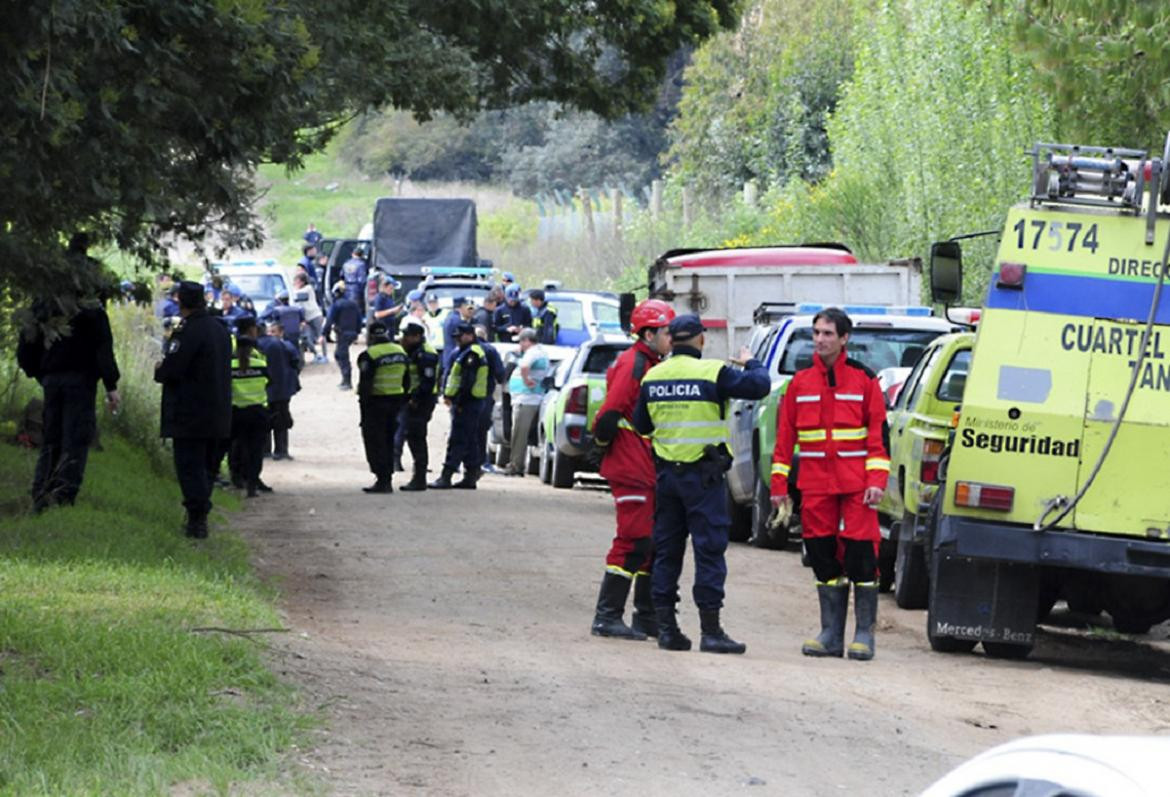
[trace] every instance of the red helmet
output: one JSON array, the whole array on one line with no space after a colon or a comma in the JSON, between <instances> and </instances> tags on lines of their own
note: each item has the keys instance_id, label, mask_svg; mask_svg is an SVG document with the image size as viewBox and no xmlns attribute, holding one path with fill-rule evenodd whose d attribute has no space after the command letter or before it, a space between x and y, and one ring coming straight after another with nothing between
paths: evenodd
<instances>
[{"instance_id":1,"label":"red helmet","mask_svg":"<svg viewBox=\"0 0 1170 797\"><path fill-rule=\"evenodd\" d=\"M659 328L667 326L675 317L675 311L667 302L657 299L647 299L636 306L631 315L631 328L636 333L644 328Z\"/></svg>"}]
</instances>

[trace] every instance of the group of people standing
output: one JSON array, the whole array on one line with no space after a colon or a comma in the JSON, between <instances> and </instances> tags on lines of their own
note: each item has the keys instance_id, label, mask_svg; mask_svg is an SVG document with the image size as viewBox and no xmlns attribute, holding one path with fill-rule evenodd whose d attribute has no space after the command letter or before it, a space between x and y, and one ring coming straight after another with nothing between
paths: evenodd
<instances>
[{"instance_id":1,"label":"group of people standing","mask_svg":"<svg viewBox=\"0 0 1170 797\"><path fill-rule=\"evenodd\" d=\"M747 646L730 638L721 625L730 524L724 473L731 465L725 403L732 398L759 400L772 389L766 369L745 347L731 364L702 359L705 330L697 315L676 316L670 305L652 298L635 307L630 324L638 340L607 372L607 396L594 421L594 439L604 450L600 473L610 483L617 516L617 533L608 553L591 631L598 636L638 640L654 637L663 650L691 650L692 644L677 621L678 585L689 535L696 559L693 597L700 617L700 651L743 654ZM771 478L772 505L782 517L791 513L790 483L798 443L801 468L796 483L802 498L802 531L816 578L821 611L821 632L803 644L802 653L812 656L843 656L850 581L854 587L856 625L848 656L862 661L874 658L877 602L877 551L880 539L876 508L884 492L889 470L884 402L874 374L845 354L852 323L842 310L829 307L814 318L814 363L790 381L780 407ZM630 626L622 618L630 592L634 592L634 610Z\"/></svg>"}]
</instances>

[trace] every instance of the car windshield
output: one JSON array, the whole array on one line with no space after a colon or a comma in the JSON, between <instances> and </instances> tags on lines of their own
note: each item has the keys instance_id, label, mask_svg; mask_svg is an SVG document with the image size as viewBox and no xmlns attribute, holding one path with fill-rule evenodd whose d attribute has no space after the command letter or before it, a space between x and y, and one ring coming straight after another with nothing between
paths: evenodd
<instances>
[{"instance_id":1,"label":"car windshield","mask_svg":"<svg viewBox=\"0 0 1170 797\"><path fill-rule=\"evenodd\" d=\"M252 299L254 303L258 304L262 301L272 301L276 294L282 290L286 290L287 286L283 275L271 273L253 274L245 274L237 273L229 276L230 282L239 287L242 292Z\"/></svg>"},{"instance_id":2,"label":"car windshield","mask_svg":"<svg viewBox=\"0 0 1170 797\"><path fill-rule=\"evenodd\" d=\"M478 305L482 303L483 298L489 292L491 285L483 285L441 286L426 287L425 285L419 287L424 288L427 294L435 294L440 300L444 299L451 300L458 296L463 296L471 300Z\"/></svg>"},{"instance_id":3,"label":"car windshield","mask_svg":"<svg viewBox=\"0 0 1170 797\"><path fill-rule=\"evenodd\" d=\"M583 317L583 308L581 302L574 300L559 299L553 300L548 301L557 311L557 322L562 329L583 329L585 325Z\"/></svg>"},{"instance_id":4,"label":"car windshield","mask_svg":"<svg viewBox=\"0 0 1170 797\"><path fill-rule=\"evenodd\" d=\"M849 338L847 349L849 357L859 361L876 373L887 367L906 367L914 365L928 344L941 334L941 330L913 330L893 328L865 328L855 327ZM779 364L779 373L790 374L812 365L814 349L811 328L801 328L794 331L787 344L784 355Z\"/></svg>"},{"instance_id":5,"label":"car windshield","mask_svg":"<svg viewBox=\"0 0 1170 797\"><path fill-rule=\"evenodd\" d=\"M597 302L593 302L592 305L593 314L600 327L604 329L608 328L615 330L620 329L620 317L619 306L611 303Z\"/></svg>"},{"instance_id":6,"label":"car windshield","mask_svg":"<svg viewBox=\"0 0 1170 797\"><path fill-rule=\"evenodd\" d=\"M598 345L590 349L584 363L582 371L589 374L605 374L612 363L628 346L614 345Z\"/></svg>"}]
</instances>

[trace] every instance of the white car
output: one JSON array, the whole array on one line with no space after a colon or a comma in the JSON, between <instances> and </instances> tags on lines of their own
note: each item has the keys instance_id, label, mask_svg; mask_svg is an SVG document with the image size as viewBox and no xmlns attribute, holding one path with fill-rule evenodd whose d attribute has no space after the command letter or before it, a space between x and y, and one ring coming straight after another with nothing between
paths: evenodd
<instances>
[{"instance_id":1,"label":"white car","mask_svg":"<svg viewBox=\"0 0 1170 797\"><path fill-rule=\"evenodd\" d=\"M960 765L924 791L920 797L1104 797L1151 797L1170 793L1163 764L1170 755L1170 737L1138 736L1108 736L1067 734L1027 737L991 749Z\"/></svg>"},{"instance_id":2,"label":"white car","mask_svg":"<svg viewBox=\"0 0 1170 797\"><path fill-rule=\"evenodd\" d=\"M230 283L239 287L242 293L251 299L257 313L262 313L281 290L291 291L292 281L289 271L279 266L274 259L259 261L234 261L211 264L211 273L221 277L225 285Z\"/></svg>"}]
</instances>

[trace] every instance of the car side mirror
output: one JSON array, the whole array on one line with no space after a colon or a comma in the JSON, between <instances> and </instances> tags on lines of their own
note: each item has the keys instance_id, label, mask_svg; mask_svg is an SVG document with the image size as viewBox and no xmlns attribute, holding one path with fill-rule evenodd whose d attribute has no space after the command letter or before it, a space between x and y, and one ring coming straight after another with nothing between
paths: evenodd
<instances>
[{"instance_id":1,"label":"car side mirror","mask_svg":"<svg viewBox=\"0 0 1170 797\"><path fill-rule=\"evenodd\" d=\"M930 255L930 269L932 301L948 306L960 300L962 289L962 256L960 243L954 241L932 243Z\"/></svg>"}]
</instances>

